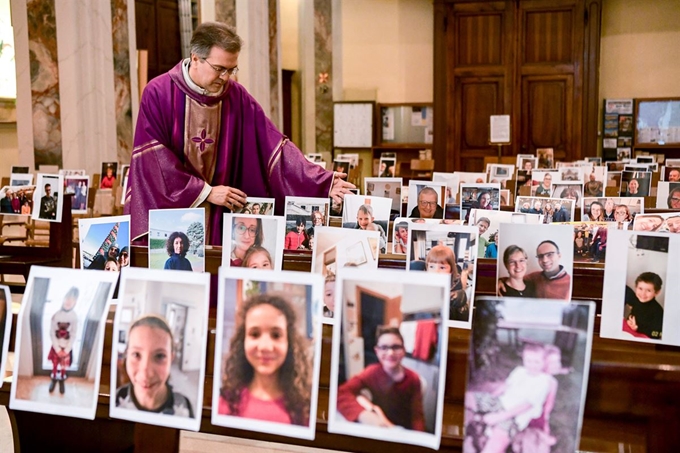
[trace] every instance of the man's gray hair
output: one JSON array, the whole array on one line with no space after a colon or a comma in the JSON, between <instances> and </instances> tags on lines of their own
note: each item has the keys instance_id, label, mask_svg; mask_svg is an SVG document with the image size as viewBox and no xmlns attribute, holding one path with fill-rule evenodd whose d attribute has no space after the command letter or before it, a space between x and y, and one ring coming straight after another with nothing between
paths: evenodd
<instances>
[{"instance_id":1,"label":"man's gray hair","mask_svg":"<svg viewBox=\"0 0 680 453\"><path fill-rule=\"evenodd\" d=\"M201 58L207 58L212 48L217 47L229 53L236 53L240 52L243 42L232 27L223 23L217 22L206 22L199 25L194 32L190 43L191 53Z\"/></svg>"}]
</instances>

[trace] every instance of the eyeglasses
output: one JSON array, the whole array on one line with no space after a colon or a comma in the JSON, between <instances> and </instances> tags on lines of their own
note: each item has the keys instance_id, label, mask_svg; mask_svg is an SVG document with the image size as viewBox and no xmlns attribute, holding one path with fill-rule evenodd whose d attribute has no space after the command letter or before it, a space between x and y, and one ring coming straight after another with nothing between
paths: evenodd
<instances>
[{"instance_id":1,"label":"eyeglasses","mask_svg":"<svg viewBox=\"0 0 680 453\"><path fill-rule=\"evenodd\" d=\"M672 201L670 202L680 202L680 198L673 197L669 199Z\"/></svg>"},{"instance_id":2,"label":"eyeglasses","mask_svg":"<svg viewBox=\"0 0 680 453\"><path fill-rule=\"evenodd\" d=\"M214 65L210 63L207 59L203 58L202 60L206 63L214 70L219 73L219 77L222 77L226 75L230 76L234 76L238 73L239 69L238 66L236 66L232 68L222 68Z\"/></svg>"},{"instance_id":3,"label":"eyeglasses","mask_svg":"<svg viewBox=\"0 0 680 453\"><path fill-rule=\"evenodd\" d=\"M435 207L437 204L437 202L425 201L420 201L417 203L421 206L428 207Z\"/></svg>"},{"instance_id":4,"label":"eyeglasses","mask_svg":"<svg viewBox=\"0 0 680 453\"><path fill-rule=\"evenodd\" d=\"M396 352L400 352L404 349L404 345L379 345L375 348L382 352L385 352L389 350Z\"/></svg>"},{"instance_id":5,"label":"eyeglasses","mask_svg":"<svg viewBox=\"0 0 680 453\"><path fill-rule=\"evenodd\" d=\"M509 266L512 266L524 264L528 261L525 259L521 259L519 260L509 260L508 263Z\"/></svg>"},{"instance_id":6,"label":"eyeglasses","mask_svg":"<svg viewBox=\"0 0 680 453\"><path fill-rule=\"evenodd\" d=\"M556 253L557 252L552 251L550 252L549 252L541 254L537 254L536 258L537 257L540 260L544 259L542 258L547 258L549 259L553 257Z\"/></svg>"},{"instance_id":7,"label":"eyeglasses","mask_svg":"<svg viewBox=\"0 0 680 453\"><path fill-rule=\"evenodd\" d=\"M250 236L255 236L257 233L257 229L255 226L247 227L242 223L238 223L235 227L236 234L243 235L247 232L248 232Z\"/></svg>"}]
</instances>

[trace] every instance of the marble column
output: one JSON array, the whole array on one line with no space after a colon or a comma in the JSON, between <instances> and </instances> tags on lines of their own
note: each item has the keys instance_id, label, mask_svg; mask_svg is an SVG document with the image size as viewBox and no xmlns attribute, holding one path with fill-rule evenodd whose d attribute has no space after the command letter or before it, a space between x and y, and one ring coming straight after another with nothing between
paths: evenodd
<instances>
[{"instance_id":1,"label":"marble column","mask_svg":"<svg viewBox=\"0 0 680 453\"><path fill-rule=\"evenodd\" d=\"M129 30L129 22L128 18L130 14L129 8L134 11L134 0L130 7L127 0L111 0L114 81L115 97L115 110L117 145L117 161L123 163L129 163L132 149L133 135L132 94L138 91L131 89L131 61L130 54L131 40Z\"/></svg>"},{"instance_id":2,"label":"marble column","mask_svg":"<svg viewBox=\"0 0 680 453\"><path fill-rule=\"evenodd\" d=\"M236 0L215 0L215 21L222 22L227 24L233 27L236 27Z\"/></svg>"},{"instance_id":3,"label":"marble column","mask_svg":"<svg viewBox=\"0 0 680 453\"><path fill-rule=\"evenodd\" d=\"M26 1L28 33L33 133L34 157L36 169L43 165L56 165L61 167L63 161L62 148L61 111L56 21L56 17L54 0L30 0Z\"/></svg>"},{"instance_id":4,"label":"marble column","mask_svg":"<svg viewBox=\"0 0 680 453\"><path fill-rule=\"evenodd\" d=\"M280 20L279 0L269 0L269 59L270 99L270 110L269 115L271 120L282 130L283 128L283 115L281 107L282 96L281 75L281 40L279 28Z\"/></svg>"},{"instance_id":5,"label":"marble column","mask_svg":"<svg viewBox=\"0 0 680 453\"><path fill-rule=\"evenodd\" d=\"M332 88L333 70L333 44L332 33L333 27L332 0L314 0L314 64L316 84L315 89L315 106L316 152L332 152L333 114L333 92Z\"/></svg>"}]
</instances>

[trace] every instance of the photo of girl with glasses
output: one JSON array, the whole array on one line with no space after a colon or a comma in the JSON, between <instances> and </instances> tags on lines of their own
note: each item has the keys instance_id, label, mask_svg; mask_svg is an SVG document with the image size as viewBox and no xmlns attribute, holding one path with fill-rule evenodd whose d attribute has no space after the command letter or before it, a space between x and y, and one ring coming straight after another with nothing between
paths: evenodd
<instances>
[{"instance_id":1,"label":"photo of girl with glasses","mask_svg":"<svg viewBox=\"0 0 680 453\"><path fill-rule=\"evenodd\" d=\"M223 221L224 228L222 241L224 245L222 249L222 265L229 267L239 267L276 270L281 270L283 255L284 227L285 220L281 217L269 215L257 215L225 214Z\"/></svg>"},{"instance_id":2,"label":"photo of girl with glasses","mask_svg":"<svg viewBox=\"0 0 680 453\"><path fill-rule=\"evenodd\" d=\"M408 429L419 431L425 431L420 375L402 365L402 360L405 356L404 340L398 327L381 326L377 328L375 352L379 362L369 365L360 373L352 377L338 388L337 409L346 420L374 426L387 427L399 426ZM403 404L406 400L410 404Z\"/></svg>"}]
</instances>

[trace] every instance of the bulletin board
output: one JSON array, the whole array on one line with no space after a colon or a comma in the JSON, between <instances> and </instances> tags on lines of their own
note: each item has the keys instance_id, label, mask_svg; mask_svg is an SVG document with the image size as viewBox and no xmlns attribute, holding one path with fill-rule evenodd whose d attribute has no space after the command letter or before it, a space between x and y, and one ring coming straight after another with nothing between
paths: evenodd
<instances>
[{"instance_id":1,"label":"bulletin board","mask_svg":"<svg viewBox=\"0 0 680 453\"><path fill-rule=\"evenodd\" d=\"M369 148L373 146L374 126L374 115L375 103L371 101L365 102L338 102L334 103L333 147L338 148Z\"/></svg>"}]
</instances>

